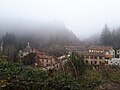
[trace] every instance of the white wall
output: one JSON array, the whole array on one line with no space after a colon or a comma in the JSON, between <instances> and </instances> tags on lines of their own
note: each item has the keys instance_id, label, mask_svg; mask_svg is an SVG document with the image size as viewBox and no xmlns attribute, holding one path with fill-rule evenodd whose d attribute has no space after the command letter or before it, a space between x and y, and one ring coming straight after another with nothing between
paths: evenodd
<instances>
[{"instance_id":1,"label":"white wall","mask_svg":"<svg viewBox=\"0 0 120 90\"><path fill-rule=\"evenodd\" d=\"M112 58L111 60L109 59L110 60L106 59L105 61L108 61L108 65L120 65L120 58Z\"/></svg>"}]
</instances>

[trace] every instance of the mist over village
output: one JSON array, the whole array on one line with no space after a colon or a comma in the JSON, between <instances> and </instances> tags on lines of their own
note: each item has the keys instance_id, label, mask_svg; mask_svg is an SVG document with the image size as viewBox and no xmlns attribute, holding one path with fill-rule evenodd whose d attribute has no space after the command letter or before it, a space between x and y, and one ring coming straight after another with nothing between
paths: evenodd
<instances>
[{"instance_id":1,"label":"mist over village","mask_svg":"<svg viewBox=\"0 0 120 90\"><path fill-rule=\"evenodd\" d=\"M0 90L120 90L120 19L120 14L119 12L120 8L119 3L120 5L120 0L99 0L101 1L93 0L43 0L10 0L1 0L0 3Z\"/></svg>"}]
</instances>

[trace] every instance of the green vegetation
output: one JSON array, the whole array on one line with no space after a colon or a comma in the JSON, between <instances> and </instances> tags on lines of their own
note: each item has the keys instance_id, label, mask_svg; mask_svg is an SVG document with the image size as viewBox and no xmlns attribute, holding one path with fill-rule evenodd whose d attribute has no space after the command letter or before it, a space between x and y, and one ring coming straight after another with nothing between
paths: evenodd
<instances>
[{"instance_id":1,"label":"green vegetation","mask_svg":"<svg viewBox=\"0 0 120 90\"><path fill-rule=\"evenodd\" d=\"M113 48L118 49L120 48L120 37L119 39L120 33L120 28L115 29L111 30L113 29L109 28L107 24L106 24L103 29L102 33L101 34L100 40L102 45L108 46L112 46Z\"/></svg>"},{"instance_id":2,"label":"green vegetation","mask_svg":"<svg viewBox=\"0 0 120 90\"><path fill-rule=\"evenodd\" d=\"M45 70L38 69L30 67L27 67L20 64L16 63L1 62L0 65L0 89L7 90L5 89L10 90L17 90L15 89L20 90L57 90L55 89L62 90L78 90L79 88L79 84L70 76L69 75L65 76L61 74L55 75L54 74L54 78L49 71Z\"/></svg>"},{"instance_id":3,"label":"green vegetation","mask_svg":"<svg viewBox=\"0 0 120 90\"><path fill-rule=\"evenodd\" d=\"M111 85L111 83L118 86L120 85L120 78L119 80L120 74L120 68L118 67L102 66L88 66L82 61L83 59L75 54L76 53L72 53L71 60L74 65L74 69L70 62L65 64L64 67L66 71L66 72L65 76L64 73L57 71L53 73L48 70L44 70L40 68L36 68L25 66L22 64L13 62L9 62L2 58L4 61L1 61L0 64L0 90L101 90L101 88L102 87L106 84L105 88L106 87ZM77 72L77 76L75 76L75 69ZM102 90L106 90L107 89L102 89ZM111 90L115 90L117 89L113 89ZM92 68L94 67L94 69ZM101 85L101 87L99 86Z\"/></svg>"},{"instance_id":4,"label":"green vegetation","mask_svg":"<svg viewBox=\"0 0 120 90\"><path fill-rule=\"evenodd\" d=\"M84 72L86 68L86 64L84 62L83 57L81 57L77 55L74 53L72 53L71 57L70 57L76 69L78 75L82 75Z\"/></svg>"},{"instance_id":5,"label":"green vegetation","mask_svg":"<svg viewBox=\"0 0 120 90\"><path fill-rule=\"evenodd\" d=\"M25 65L33 65L31 64L35 63L36 57L35 58L36 54L34 53L29 53L29 54L21 59L22 63Z\"/></svg>"}]
</instances>

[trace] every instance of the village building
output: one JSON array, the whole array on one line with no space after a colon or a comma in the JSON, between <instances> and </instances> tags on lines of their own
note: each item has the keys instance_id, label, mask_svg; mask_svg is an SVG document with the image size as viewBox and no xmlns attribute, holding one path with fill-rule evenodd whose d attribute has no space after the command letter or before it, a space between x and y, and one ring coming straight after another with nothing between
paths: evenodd
<instances>
[{"instance_id":1,"label":"village building","mask_svg":"<svg viewBox=\"0 0 120 90\"><path fill-rule=\"evenodd\" d=\"M30 46L29 42L28 41L26 48L23 50L19 50L19 53L18 54L20 58L24 58L23 57L28 55L30 53L35 53L35 49L32 49Z\"/></svg>"},{"instance_id":2,"label":"village building","mask_svg":"<svg viewBox=\"0 0 120 90\"><path fill-rule=\"evenodd\" d=\"M50 56L46 54L44 53L46 52L41 52L37 50L36 51L36 57L37 59L35 65L38 67L49 68L50 69L54 67L55 67L55 65L57 62L56 58L52 57L54 56ZM56 67L57 69L57 66Z\"/></svg>"},{"instance_id":3,"label":"village building","mask_svg":"<svg viewBox=\"0 0 120 90\"><path fill-rule=\"evenodd\" d=\"M59 57L58 58L62 65L63 65L68 61L69 55L68 56L64 55Z\"/></svg>"},{"instance_id":4,"label":"village building","mask_svg":"<svg viewBox=\"0 0 120 90\"><path fill-rule=\"evenodd\" d=\"M113 47L104 46L92 45L90 47L86 48L84 46L80 47L82 46L66 46L66 51L67 49L69 53L71 56L71 52L74 52L78 54L79 56L84 57L85 64L86 63L90 65L92 64L95 65L120 65L120 49L119 49L115 51L113 48Z\"/></svg>"},{"instance_id":5,"label":"village building","mask_svg":"<svg viewBox=\"0 0 120 90\"><path fill-rule=\"evenodd\" d=\"M30 53L35 53L36 55L35 59L36 58L34 65L33 63L33 66L38 67L40 67L48 69L54 69L52 68L58 69L60 66L59 61L60 63L59 59L60 58L58 58L54 56L55 57L51 56L50 56L47 54L45 52L34 49L31 48L29 42L24 50L20 50L18 54L21 59L28 55Z\"/></svg>"},{"instance_id":6,"label":"village building","mask_svg":"<svg viewBox=\"0 0 120 90\"><path fill-rule=\"evenodd\" d=\"M117 59L118 58L120 58L120 50L119 48L116 52Z\"/></svg>"},{"instance_id":7,"label":"village building","mask_svg":"<svg viewBox=\"0 0 120 90\"><path fill-rule=\"evenodd\" d=\"M120 58L113 58L111 59L110 60L108 59L104 60L109 63L107 64L110 65L120 66Z\"/></svg>"},{"instance_id":8,"label":"village building","mask_svg":"<svg viewBox=\"0 0 120 90\"><path fill-rule=\"evenodd\" d=\"M111 47L101 46L93 45L89 47L88 47L86 51L79 51L75 52L80 56L83 56L86 63L89 64L100 65L108 63L108 62L104 60L106 59L113 59L111 58L115 57L115 50Z\"/></svg>"},{"instance_id":9,"label":"village building","mask_svg":"<svg viewBox=\"0 0 120 90\"><path fill-rule=\"evenodd\" d=\"M86 64L93 64L97 65L102 64L104 63L105 55L102 53L91 52L87 51L83 51L83 52L80 51L76 53L78 54L78 55L85 58L84 59L84 60Z\"/></svg>"},{"instance_id":10,"label":"village building","mask_svg":"<svg viewBox=\"0 0 120 90\"><path fill-rule=\"evenodd\" d=\"M120 66L120 49L119 49L115 51L117 52L116 53L115 57L114 57L111 59L105 59L106 62L108 62L108 65Z\"/></svg>"},{"instance_id":11,"label":"village building","mask_svg":"<svg viewBox=\"0 0 120 90\"><path fill-rule=\"evenodd\" d=\"M42 67L48 69L53 69L57 70L61 67L61 63L63 65L68 61L68 57L64 55L59 57L58 58L54 56L50 56L46 54L44 53L46 52L41 52L37 50L36 51L37 56L36 54L37 60L35 64L37 67Z\"/></svg>"},{"instance_id":12,"label":"village building","mask_svg":"<svg viewBox=\"0 0 120 90\"><path fill-rule=\"evenodd\" d=\"M92 53L100 53L101 55L101 53L105 55L105 58L109 58L107 59L112 58L116 57L115 56L115 50L111 47L101 46L93 45L91 46L87 49L87 50Z\"/></svg>"}]
</instances>

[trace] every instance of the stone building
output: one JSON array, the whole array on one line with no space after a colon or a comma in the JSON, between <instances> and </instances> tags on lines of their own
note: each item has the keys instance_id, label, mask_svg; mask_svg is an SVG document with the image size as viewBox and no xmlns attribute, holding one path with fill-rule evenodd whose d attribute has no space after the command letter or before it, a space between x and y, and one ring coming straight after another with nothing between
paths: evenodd
<instances>
[{"instance_id":1,"label":"stone building","mask_svg":"<svg viewBox=\"0 0 120 90\"><path fill-rule=\"evenodd\" d=\"M111 58L115 57L115 50L111 47L101 46L93 45L89 47L88 47L86 51L77 51L76 53L81 56L83 56L86 63L89 64L100 65L102 64L109 63L104 60L107 59L113 59Z\"/></svg>"},{"instance_id":2,"label":"stone building","mask_svg":"<svg viewBox=\"0 0 120 90\"><path fill-rule=\"evenodd\" d=\"M46 67L53 68L51 67L55 66L56 62L57 62L55 58L52 56L47 55L45 52L41 52L37 50L36 51L36 58L37 60L35 64L38 68L39 67L48 68Z\"/></svg>"},{"instance_id":3,"label":"stone building","mask_svg":"<svg viewBox=\"0 0 120 90\"><path fill-rule=\"evenodd\" d=\"M19 50L19 53L18 54L20 58L24 58L23 57L28 55L30 53L35 53L35 49L32 49L30 46L29 42L28 41L26 48L23 50Z\"/></svg>"},{"instance_id":4,"label":"stone building","mask_svg":"<svg viewBox=\"0 0 120 90\"><path fill-rule=\"evenodd\" d=\"M118 58L120 58L120 50L119 48L116 52L117 59Z\"/></svg>"},{"instance_id":5,"label":"stone building","mask_svg":"<svg viewBox=\"0 0 120 90\"><path fill-rule=\"evenodd\" d=\"M111 59L107 59L104 61L108 62L108 65L115 65L116 67L116 65L119 66L120 66L120 58L113 58Z\"/></svg>"}]
</instances>

